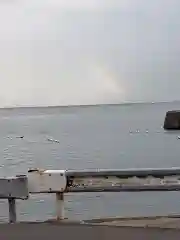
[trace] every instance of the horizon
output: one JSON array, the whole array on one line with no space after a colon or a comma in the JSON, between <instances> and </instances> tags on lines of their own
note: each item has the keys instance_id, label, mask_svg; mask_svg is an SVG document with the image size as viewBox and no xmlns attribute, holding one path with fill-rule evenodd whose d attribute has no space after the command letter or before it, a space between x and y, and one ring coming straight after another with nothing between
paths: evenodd
<instances>
[{"instance_id":1,"label":"horizon","mask_svg":"<svg viewBox=\"0 0 180 240\"><path fill-rule=\"evenodd\" d=\"M146 105L157 104L180 103L180 100L174 100L172 101L166 101L148 102L129 102L117 103L113 103L91 104L72 105L59 105L41 106L14 106L4 107L0 107L0 110L11 109L20 109L27 108L25 109L36 108L66 108L87 107L91 107L108 106L112 106L135 105L141 105L139 104Z\"/></svg>"}]
</instances>

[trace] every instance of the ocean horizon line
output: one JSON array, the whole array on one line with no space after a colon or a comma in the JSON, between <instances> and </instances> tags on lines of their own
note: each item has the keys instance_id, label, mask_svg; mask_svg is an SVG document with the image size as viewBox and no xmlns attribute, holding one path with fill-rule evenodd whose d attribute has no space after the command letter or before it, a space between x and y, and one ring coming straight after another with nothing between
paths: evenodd
<instances>
[{"instance_id":1,"label":"ocean horizon line","mask_svg":"<svg viewBox=\"0 0 180 240\"><path fill-rule=\"evenodd\" d=\"M20 105L8 106L0 107L0 110L4 110L23 109L25 108L28 109L36 108L34 109L47 108L69 108L86 107L93 107L110 106L121 106L136 105L153 104L174 103L179 102L180 104L180 100L175 100L171 101L149 101L145 102L141 101L133 102L129 102L111 103L106 103L88 104L79 104L55 105Z\"/></svg>"}]
</instances>

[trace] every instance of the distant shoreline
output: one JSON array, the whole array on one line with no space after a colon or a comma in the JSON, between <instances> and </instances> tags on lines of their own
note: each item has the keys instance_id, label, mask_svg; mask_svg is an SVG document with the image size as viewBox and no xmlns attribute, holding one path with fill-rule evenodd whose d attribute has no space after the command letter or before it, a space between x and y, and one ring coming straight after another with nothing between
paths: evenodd
<instances>
[{"instance_id":1,"label":"distant shoreline","mask_svg":"<svg viewBox=\"0 0 180 240\"><path fill-rule=\"evenodd\" d=\"M111 106L123 106L134 105L157 104L177 103L180 103L180 100L176 100L172 101L166 101L148 102L130 102L116 103L112 103L106 104L108 103L102 104L83 104L75 105L77 104L71 105L50 105L45 106L41 105L33 106L14 106L0 107L0 110L4 110L23 109L37 109L54 108L72 108L85 107L83 108L90 107L94 107Z\"/></svg>"}]
</instances>

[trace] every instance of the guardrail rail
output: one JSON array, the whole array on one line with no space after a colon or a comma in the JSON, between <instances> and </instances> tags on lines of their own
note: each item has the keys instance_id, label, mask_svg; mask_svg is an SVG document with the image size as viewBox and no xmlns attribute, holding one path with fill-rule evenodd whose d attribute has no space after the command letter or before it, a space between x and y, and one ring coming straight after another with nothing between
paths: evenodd
<instances>
[{"instance_id":1,"label":"guardrail rail","mask_svg":"<svg viewBox=\"0 0 180 240\"><path fill-rule=\"evenodd\" d=\"M16 204L15 200L18 199L27 200L31 194L50 193L56 193L56 210L57 220L64 220L64 194L68 194L70 192L78 193L79 192L133 192L156 191L180 191L180 168L164 168L162 169L135 169L105 170L101 169L89 170L51 170L33 169L29 169L27 175L19 175L9 178L0 178L0 199L8 199L9 207L9 222L12 223L16 222Z\"/></svg>"}]
</instances>

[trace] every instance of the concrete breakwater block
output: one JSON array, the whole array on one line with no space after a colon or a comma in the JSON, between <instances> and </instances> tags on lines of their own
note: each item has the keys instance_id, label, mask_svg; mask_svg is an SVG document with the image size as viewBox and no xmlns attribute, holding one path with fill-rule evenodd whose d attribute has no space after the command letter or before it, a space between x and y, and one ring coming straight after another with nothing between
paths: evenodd
<instances>
[{"instance_id":1,"label":"concrete breakwater block","mask_svg":"<svg viewBox=\"0 0 180 240\"><path fill-rule=\"evenodd\" d=\"M167 130L180 130L180 110L175 110L171 111L168 111L166 114L164 122L164 129Z\"/></svg>"}]
</instances>

